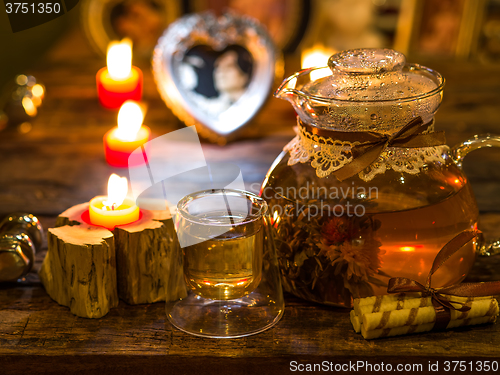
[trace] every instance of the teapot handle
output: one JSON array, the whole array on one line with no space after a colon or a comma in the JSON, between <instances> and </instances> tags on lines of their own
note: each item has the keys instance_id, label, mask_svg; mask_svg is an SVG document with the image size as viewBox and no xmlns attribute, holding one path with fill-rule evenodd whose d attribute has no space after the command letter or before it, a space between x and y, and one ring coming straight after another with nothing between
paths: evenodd
<instances>
[{"instance_id":1,"label":"teapot handle","mask_svg":"<svg viewBox=\"0 0 500 375\"><path fill-rule=\"evenodd\" d=\"M485 134L483 135L476 135L472 138L465 141L451 148L451 156L455 163L461 168L464 157L470 152L481 148L488 147L500 147L500 136L496 135Z\"/></svg>"},{"instance_id":2,"label":"teapot handle","mask_svg":"<svg viewBox=\"0 0 500 375\"><path fill-rule=\"evenodd\" d=\"M461 168L464 157L470 152L485 147L500 147L500 136L496 135L485 134L483 135L476 135L472 138L465 141L451 148L451 156L457 166ZM479 241L480 245L477 253L481 256L487 256L487 257L500 254L500 240L493 240L487 241L483 239Z\"/></svg>"}]
</instances>

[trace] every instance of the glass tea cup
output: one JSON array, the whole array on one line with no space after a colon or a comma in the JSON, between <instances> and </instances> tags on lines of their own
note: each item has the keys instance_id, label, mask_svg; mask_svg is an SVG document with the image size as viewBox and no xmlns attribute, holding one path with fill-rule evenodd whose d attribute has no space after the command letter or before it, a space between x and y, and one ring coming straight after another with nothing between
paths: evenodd
<instances>
[{"instance_id":1,"label":"glass tea cup","mask_svg":"<svg viewBox=\"0 0 500 375\"><path fill-rule=\"evenodd\" d=\"M179 240L182 249L184 278L188 292L187 297L166 303L167 317L172 324L181 330L198 336L222 338L241 337L261 332L275 325L283 315L284 303L279 275L272 227L267 216L268 207L264 200L250 192L228 189L200 191L187 196L180 200L177 206L176 227Z\"/></svg>"}]
</instances>

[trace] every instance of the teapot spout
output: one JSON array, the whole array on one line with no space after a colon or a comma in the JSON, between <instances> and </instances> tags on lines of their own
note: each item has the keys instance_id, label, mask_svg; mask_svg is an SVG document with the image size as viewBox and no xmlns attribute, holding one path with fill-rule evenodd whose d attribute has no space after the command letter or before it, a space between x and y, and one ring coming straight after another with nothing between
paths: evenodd
<instances>
[{"instance_id":1,"label":"teapot spout","mask_svg":"<svg viewBox=\"0 0 500 375\"><path fill-rule=\"evenodd\" d=\"M298 93L296 89L297 79L297 74L294 74L283 81L279 88L278 88L274 94L276 98L287 100L293 104L297 97Z\"/></svg>"},{"instance_id":2,"label":"teapot spout","mask_svg":"<svg viewBox=\"0 0 500 375\"><path fill-rule=\"evenodd\" d=\"M286 78L274 94L275 97L289 101L296 111L298 115L302 118L302 113L304 110L303 105L311 100L312 95L304 90L304 86L315 80L331 75L331 70L327 67L316 67L302 70ZM326 100L315 96L315 100L324 101Z\"/></svg>"},{"instance_id":3,"label":"teapot spout","mask_svg":"<svg viewBox=\"0 0 500 375\"><path fill-rule=\"evenodd\" d=\"M284 80L283 82L274 94L275 97L281 99L286 100L292 105L300 118L303 110L302 105L303 103L308 101L308 95L303 91L301 89L303 85L301 83L305 71L301 71Z\"/></svg>"}]
</instances>

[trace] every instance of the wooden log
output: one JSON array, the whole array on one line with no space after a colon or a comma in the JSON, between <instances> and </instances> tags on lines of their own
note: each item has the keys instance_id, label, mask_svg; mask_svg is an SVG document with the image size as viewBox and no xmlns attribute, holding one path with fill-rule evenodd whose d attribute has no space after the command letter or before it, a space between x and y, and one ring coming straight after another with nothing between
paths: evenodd
<instances>
[{"instance_id":1,"label":"wooden log","mask_svg":"<svg viewBox=\"0 0 500 375\"><path fill-rule=\"evenodd\" d=\"M55 227L59 227L67 225L71 226L76 225L81 225L88 226L82 219L82 214L89 209L89 202L83 203L72 207L68 209L62 213L57 217Z\"/></svg>"},{"instance_id":2,"label":"wooden log","mask_svg":"<svg viewBox=\"0 0 500 375\"><path fill-rule=\"evenodd\" d=\"M187 296L187 292L183 269L183 265L182 250L179 243L172 218L169 211L149 211L153 214L153 219L162 222L165 229L164 233L166 242L169 246L165 249L167 253L165 265L161 271L164 279L165 289L165 301L173 301Z\"/></svg>"},{"instance_id":3,"label":"wooden log","mask_svg":"<svg viewBox=\"0 0 500 375\"><path fill-rule=\"evenodd\" d=\"M103 228L86 226L65 226L57 228L49 228L48 233L48 251L39 273L40 278L49 296L60 304L69 307L72 313L80 317L99 318L107 314L110 309L118 305L115 246L113 234L108 230Z\"/></svg>"},{"instance_id":4,"label":"wooden log","mask_svg":"<svg viewBox=\"0 0 500 375\"><path fill-rule=\"evenodd\" d=\"M137 304L179 299L187 294L183 275L181 250L179 245L169 211L155 211L141 210L142 216L139 221L115 228L113 234L116 252L116 271L118 296L129 304ZM99 228L83 222L82 216L88 209L88 202L72 207L61 214L56 221L56 227L66 227L77 226L85 228Z\"/></svg>"},{"instance_id":5,"label":"wooden log","mask_svg":"<svg viewBox=\"0 0 500 375\"><path fill-rule=\"evenodd\" d=\"M117 245L118 289L119 297L130 304L136 304L149 303L177 299L186 295L185 283L183 278L182 261L181 253L170 215L167 211L154 213L150 211L142 210L143 217L137 222L115 228L114 232Z\"/></svg>"}]
</instances>

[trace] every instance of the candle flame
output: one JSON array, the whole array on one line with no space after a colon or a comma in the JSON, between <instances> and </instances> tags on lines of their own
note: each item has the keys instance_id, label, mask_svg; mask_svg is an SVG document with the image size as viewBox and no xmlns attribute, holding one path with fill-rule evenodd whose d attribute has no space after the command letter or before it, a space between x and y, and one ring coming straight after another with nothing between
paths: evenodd
<instances>
[{"instance_id":1,"label":"candle flame","mask_svg":"<svg viewBox=\"0 0 500 375\"><path fill-rule=\"evenodd\" d=\"M126 197L128 190L128 182L126 177L120 177L113 173L110 177L108 181L108 199L103 202L104 208L108 210L113 210L121 205Z\"/></svg>"},{"instance_id":2,"label":"candle flame","mask_svg":"<svg viewBox=\"0 0 500 375\"><path fill-rule=\"evenodd\" d=\"M121 140L130 142L135 140L143 122L144 116L143 108L136 102L128 100L121 107L119 111L117 119L118 125L118 129L115 135Z\"/></svg>"},{"instance_id":3,"label":"candle flame","mask_svg":"<svg viewBox=\"0 0 500 375\"><path fill-rule=\"evenodd\" d=\"M411 246L403 246L405 247L400 247L400 250L403 252L411 252L415 251L415 247Z\"/></svg>"},{"instance_id":4,"label":"candle flame","mask_svg":"<svg viewBox=\"0 0 500 375\"><path fill-rule=\"evenodd\" d=\"M108 45L107 56L107 66L109 74L113 79L118 80L123 80L130 76L131 72L132 64L132 43L130 39L126 38L119 42L112 42Z\"/></svg>"},{"instance_id":5,"label":"candle flame","mask_svg":"<svg viewBox=\"0 0 500 375\"><path fill-rule=\"evenodd\" d=\"M325 67L325 68L313 71L310 75L311 80L315 80L331 75L331 70L327 67L326 67L329 57L336 52L331 49L320 46L316 46L309 49L304 50L301 57L301 65L302 69L305 69L315 67Z\"/></svg>"}]
</instances>

